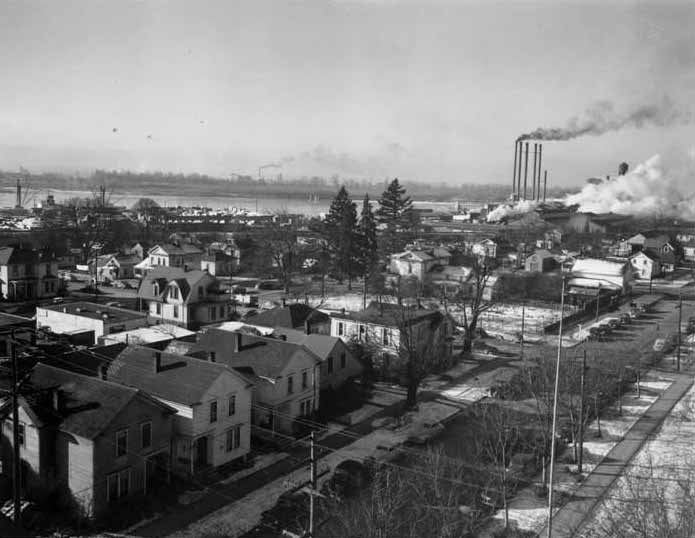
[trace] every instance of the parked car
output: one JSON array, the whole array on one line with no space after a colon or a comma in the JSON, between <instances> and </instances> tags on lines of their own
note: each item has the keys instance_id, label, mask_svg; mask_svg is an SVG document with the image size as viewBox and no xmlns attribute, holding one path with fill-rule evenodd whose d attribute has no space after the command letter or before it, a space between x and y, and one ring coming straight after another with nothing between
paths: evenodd
<instances>
[{"instance_id":1,"label":"parked car","mask_svg":"<svg viewBox=\"0 0 695 538\"><path fill-rule=\"evenodd\" d=\"M608 326L613 330L618 329L622 326L621 325L620 321L616 318L612 318L607 321Z\"/></svg>"},{"instance_id":2,"label":"parked car","mask_svg":"<svg viewBox=\"0 0 695 538\"><path fill-rule=\"evenodd\" d=\"M632 320L631 316L627 313L622 313L624 314L621 314L619 319L622 324L625 325L629 324L633 321Z\"/></svg>"}]
</instances>

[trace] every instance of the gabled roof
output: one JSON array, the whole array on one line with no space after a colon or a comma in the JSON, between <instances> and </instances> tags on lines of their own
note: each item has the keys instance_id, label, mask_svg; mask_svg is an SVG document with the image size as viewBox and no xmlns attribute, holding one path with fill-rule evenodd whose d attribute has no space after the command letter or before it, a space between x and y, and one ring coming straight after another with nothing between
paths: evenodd
<instances>
[{"instance_id":1,"label":"gabled roof","mask_svg":"<svg viewBox=\"0 0 695 538\"><path fill-rule=\"evenodd\" d=\"M57 421L61 430L89 439L94 439L104 431L124 408L139 395L147 397L134 388L125 386L39 363L35 367L29 379L30 387L39 390L61 389L63 399L63 409L56 411L50 410L53 420ZM151 401L166 411L175 412L169 407L153 400ZM45 405L40 405L39 409L46 415ZM39 405L35 399L34 406Z\"/></svg>"},{"instance_id":2,"label":"gabled roof","mask_svg":"<svg viewBox=\"0 0 695 538\"><path fill-rule=\"evenodd\" d=\"M208 278L213 278L212 283L216 282L215 278L211 276L208 272L199 270L193 270L187 271L182 268L155 266L143 279L138 290L138 296L145 299L162 299L167 286L174 281L181 291L184 301L187 300L191 290L198 286L201 280ZM155 295L154 290L154 283L159 284L159 293Z\"/></svg>"},{"instance_id":3,"label":"gabled roof","mask_svg":"<svg viewBox=\"0 0 695 538\"><path fill-rule=\"evenodd\" d=\"M546 249L537 249L530 255L532 256L536 256L540 258L546 258L553 257L555 256L551 252Z\"/></svg>"},{"instance_id":4,"label":"gabled roof","mask_svg":"<svg viewBox=\"0 0 695 538\"><path fill-rule=\"evenodd\" d=\"M278 307L258 313L258 314L247 319L249 324L257 325L267 327L282 327L295 329L304 327L306 321L317 323L328 323L330 319L328 315L308 305L301 303L294 303L283 307Z\"/></svg>"},{"instance_id":5,"label":"gabled roof","mask_svg":"<svg viewBox=\"0 0 695 538\"><path fill-rule=\"evenodd\" d=\"M177 244L171 243L160 243L152 247L148 252L150 253L158 248L162 250L165 254L170 255L200 254L203 252L194 245L185 242Z\"/></svg>"},{"instance_id":6,"label":"gabled roof","mask_svg":"<svg viewBox=\"0 0 695 538\"><path fill-rule=\"evenodd\" d=\"M6 247L0 247L0 266L11 264L33 264L38 262L38 255L35 251L14 247Z\"/></svg>"},{"instance_id":7,"label":"gabled roof","mask_svg":"<svg viewBox=\"0 0 695 538\"><path fill-rule=\"evenodd\" d=\"M180 404L189 405L199 403L212 384L222 375L231 372L224 365L175 354L159 352L150 348L139 346L128 346L117 356L108 369L107 378L132 387L136 387L159 398ZM161 369L155 373L155 357L158 352L161 360ZM235 375L247 386L247 380L231 371Z\"/></svg>"},{"instance_id":8,"label":"gabled roof","mask_svg":"<svg viewBox=\"0 0 695 538\"><path fill-rule=\"evenodd\" d=\"M428 318L437 323L443 320L444 316L439 310L418 308L389 303L380 303L373 301L366 309L360 312L356 312L338 313L332 314L333 318L358 321L396 328L403 326L404 324L415 323Z\"/></svg>"},{"instance_id":9,"label":"gabled roof","mask_svg":"<svg viewBox=\"0 0 695 538\"><path fill-rule=\"evenodd\" d=\"M213 328L210 328L200 333L199 344L191 349L191 353L215 351L217 362L236 369L250 369L255 376L271 379L275 379L281 376L288 364L296 357L306 357L318 364L321 359L303 346L279 339L269 337L255 336ZM241 346L238 352L234 351L237 337L241 339Z\"/></svg>"},{"instance_id":10,"label":"gabled roof","mask_svg":"<svg viewBox=\"0 0 695 538\"><path fill-rule=\"evenodd\" d=\"M583 258L581 259L577 259L572 268L572 274L578 276L594 275L611 276L623 276L627 264L623 263L611 262L599 259L587 258Z\"/></svg>"},{"instance_id":11,"label":"gabled roof","mask_svg":"<svg viewBox=\"0 0 695 538\"><path fill-rule=\"evenodd\" d=\"M277 327L273 333L275 337L284 336L288 342L304 346L317 356L322 360L326 360L337 345L344 345L341 339L333 336L313 333L307 334L302 331Z\"/></svg>"}]
</instances>

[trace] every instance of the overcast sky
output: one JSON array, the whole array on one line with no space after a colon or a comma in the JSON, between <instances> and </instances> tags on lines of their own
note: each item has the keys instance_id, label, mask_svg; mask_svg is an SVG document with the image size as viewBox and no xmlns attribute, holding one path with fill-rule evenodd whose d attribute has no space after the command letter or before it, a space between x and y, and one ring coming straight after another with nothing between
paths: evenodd
<instances>
[{"instance_id":1,"label":"overcast sky","mask_svg":"<svg viewBox=\"0 0 695 538\"><path fill-rule=\"evenodd\" d=\"M230 0L218 1L5 1L0 2L0 168L87 170L97 167L213 173L227 176L232 172L257 174L258 166L274 162L283 166L265 173L390 177L463 183L468 182L511 183L515 136L535 128L561 126L597 101L612 100L617 111L669 97L679 106L695 102L695 2L559 1L332 1ZM580 184L587 176L614 173L620 160L636 163L656 153L678 156L695 147L694 126L679 123L666 127L650 126L544 145L544 162L556 184Z\"/></svg>"}]
</instances>

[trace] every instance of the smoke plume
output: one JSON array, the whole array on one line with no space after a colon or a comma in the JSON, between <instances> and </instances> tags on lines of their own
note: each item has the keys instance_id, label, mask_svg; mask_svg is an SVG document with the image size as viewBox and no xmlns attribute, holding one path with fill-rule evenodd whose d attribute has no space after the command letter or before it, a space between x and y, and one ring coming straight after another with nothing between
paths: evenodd
<instances>
[{"instance_id":1,"label":"smoke plume","mask_svg":"<svg viewBox=\"0 0 695 538\"><path fill-rule=\"evenodd\" d=\"M567 196L565 203L569 205L578 204L581 212L614 213L638 216L651 216L674 217L689 220L695 219L695 195L684 196L678 184L687 185L688 176L692 182L693 164L682 171L665 171L660 155L655 155L626 174L609 181L605 181L599 184L587 184L579 193Z\"/></svg>"},{"instance_id":2,"label":"smoke plume","mask_svg":"<svg viewBox=\"0 0 695 538\"><path fill-rule=\"evenodd\" d=\"M530 213L537 207L538 203L530 200L523 200L525 201L520 201L514 204L508 204L500 205L488 214L486 220L490 223L496 223L506 219L517 218Z\"/></svg>"},{"instance_id":3,"label":"smoke plume","mask_svg":"<svg viewBox=\"0 0 695 538\"><path fill-rule=\"evenodd\" d=\"M628 127L639 128L647 126L663 127L680 123L684 124L693 121L693 116L691 112L675 105L670 98L664 97L661 101L654 104L641 105L624 111L618 111L612 102L606 101L601 101L588 108L582 117L574 117L570 119L565 127L547 128L540 127L532 132L520 135L518 140L547 140L564 141L587 135L597 136L612 131L617 131Z\"/></svg>"}]
</instances>

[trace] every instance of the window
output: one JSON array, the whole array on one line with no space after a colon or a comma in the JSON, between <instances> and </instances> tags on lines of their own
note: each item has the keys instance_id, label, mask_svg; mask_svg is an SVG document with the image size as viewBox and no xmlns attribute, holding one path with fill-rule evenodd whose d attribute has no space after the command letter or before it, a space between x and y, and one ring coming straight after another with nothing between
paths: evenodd
<instances>
[{"instance_id":1,"label":"window","mask_svg":"<svg viewBox=\"0 0 695 538\"><path fill-rule=\"evenodd\" d=\"M340 357L340 368L342 369L346 368L346 354L347 353L343 352Z\"/></svg>"},{"instance_id":2,"label":"window","mask_svg":"<svg viewBox=\"0 0 695 538\"><path fill-rule=\"evenodd\" d=\"M160 292L158 283L154 283L153 286L153 295L158 296Z\"/></svg>"},{"instance_id":3,"label":"window","mask_svg":"<svg viewBox=\"0 0 695 538\"><path fill-rule=\"evenodd\" d=\"M225 446L226 452L230 452L237 449L241 446L241 425L236 425L230 429L226 433L226 439Z\"/></svg>"},{"instance_id":4,"label":"window","mask_svg":"<svg viewBox=\"0 0 695 538\"><path fill-rule=\"evenodd\" d=\"M116 433L116 458L126 455L128 448L128 430L122 430Z\"/></svg>"},{"instance_id":5,"label":"window","mask_svg":"<svg viewBox=\"0 0 695 538\"><path fill-rule=\"evenodd\" d=\"M161 305L160 303L156 303L155 310L157 315L161 315Z\"/></svg>"},{"instance_id":6,"label":"window","mask_svg":"<svg viewBox=\"0 0 695 538\"><path fill-rule=\"evenodd\" d=\"M143 449L151 447L152 441L152 422L146 422L141 425L141 448Z\"/></svg>"},{"instance_id":7,"label":"window","mask_svg":"<svg viewBox=\"0 0 695 538\"><path fill-rule=\"evenodd\" d=\"M179 314L179 310L178 305L174 305L173 308L173 316L174 318L178 318Z\"/></svg>"},{"instance_id":8,"label":"window","mask_svg":"<svg viewBox=\"0 0 695 538\"><path fill-rule=\"evenodd\" d=\"M208 314L209 320L213 320L215 319L216 309L214 306L208 308Z\"/></svg>"},{"instance_id":9,"label":"window","mask_svg":"<svg viewBox=\"0 0 695 538\"><path fill-rule=\"evenodd\" d=\"M228 416L232 416L235 414L236 410L236 397L237 396L233 395L229 397L228 402Z\"/></svg>"},{"instance_id":10,"label":"window","mask_svg":"<svg viewBox=\"0 0 695 538\"><path fill-rule=\"evenodd\" d=\"M359 340L362 341L366 340L366 327L363 325L359 325Z\"/></svg>"},{"instance_id":11,"label":"window","mask_svg":"<svg viewBox=\"0 0 695 538\"><path fill-rule=\"evenodd\" d=\"M339 322L338 325L338 336L342 336L344 333L344 324L341 322Z\"/></svg>"},{"instance_id":12,"label":"window","mask_svg":"<svg viewBox=\"0 0 695 538\"><path fill-rule=\"evenodd\" d=\"M389 330L386 328L382 328L382 345L389 345Z\"/></svg>"},{"instance_id":13,"label":"window","mask_svg":"<svg viewBox=\"0 0 695 538\"><path fill-rule=\"evenodd\" d=\"M327 360L327 373L330 374L333 372L333 357L329 356Z\"/></svg>"},{"instance_id":14,"label":"window","mask_svg":"<svg viewBox=\"0 0 695 538\"><path fill-rule=\"evenodd\" d=\"M217 401L212 401L210 404L210 422L213 423L217 421Z\"/></svg>"},{"instance_id":15,"label":"window","mask_svg":"<svg viewBox=\"0 0 695 538\"><path fill-rule=\"evenodd\" d=\"M220 305L219 308L219 318L224 318L225 316L225 307L224 305Z\"/></svg>"},{"instance_id":16,"label":"window","mask_svg":"<svg viewBox=\"0 0 695 538\"><path fill-rule=\"evenodd\" d=\"M174 286L170 287L170 294L169 292L170 298L177 299L179 298L178 288Z\"/></svg>"},{"instance_id":17,"label":"window","mask_svg":"<svg viewBox=\"0 0 695 538\"><path fill-rule=\"evenodd\" d=\"M294 376L290 375L287 378L287 394L292 394L293 392L293 377Z\"/></svg>"},{"instance_id":18,"label":"window","mask_svg":"<svg viewBox=\"0 0 695 538\"><path fill-rule=\"evenodd\" d=\"M19 446L25 446L26 433L25 424L20 422L18 425L18 436Z\"/></svg>"},{"instance_id":19,"label":"window","mask_svg":"<svg viewBox=\"0 0 695 538\"><path fill-rule=\"evenodd\" d=\"M308 399L301 402L300 403L300 415L303 416L307 416L312 414L313 410L313 401L312 399Z\"/></svg>"},{"instance_id":20,"label":"window","mask_svg":"<svg viewBox=\"0 0 695 538\"><path fill-rule=\"evenodd\" d=\"M198 289L198 294L200 298L204 297L204 288L203 286L199 286Z\"/></svg>"},{"instance_id":21,"label":"window","mask_svg":"<svg viewBox=\"0 0 695 538\"><path fill-rule=\"evenodd\" d=\"M130 488L130 469L124 469L124 470L111 474L107 476L107 502L111 502L128 495Z\"/></svg>"},{"instance_id":22,"label":"window","mask_svg":"<svg viewBox=\"0 0 695 538\"><path fill-rule=\"evenodd\" d=\"M302 373L302 389L306 389L308 386L308 373L309 372L305 371L303 372Z\"/></svg>"}]
</instances>

